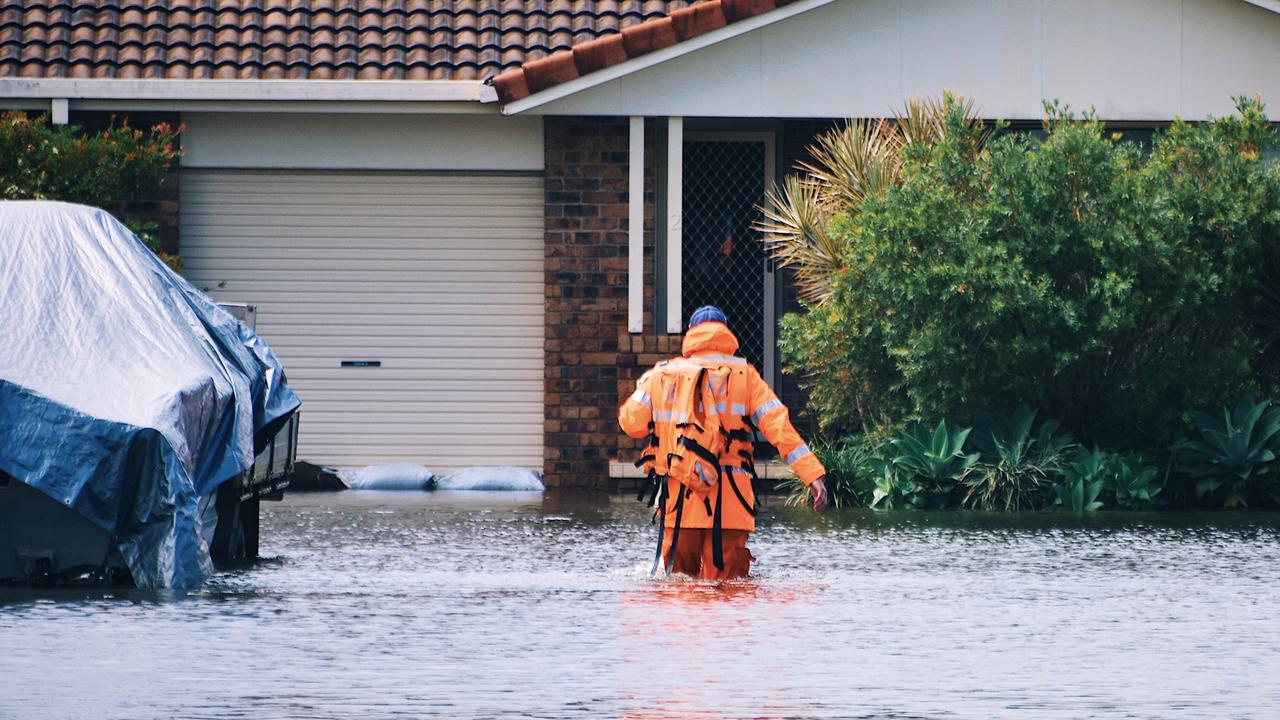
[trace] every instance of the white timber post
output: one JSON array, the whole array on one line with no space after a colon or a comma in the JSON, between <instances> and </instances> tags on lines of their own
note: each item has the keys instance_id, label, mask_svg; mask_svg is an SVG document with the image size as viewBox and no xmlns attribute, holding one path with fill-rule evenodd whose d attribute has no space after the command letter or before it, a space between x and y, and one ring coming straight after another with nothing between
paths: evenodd
<instances>
[{"instance_id":1,"label":"white timber post","mask_svg":"<svg viewBox=\"0 0 1280 720\"><path fill-rule=\"evenodd\" d=\"M69 122L69 101L65 98L55 98L50 100L50 108L51 120L54 125L67 125Z\"/></svg>"},{"instance_id":2,"label":"white timber post","mask_svg":"<svg viewBox=\"0 0 1280 720\"><path fill-rule=\"evenodd\" d=\"M666 219L667 240L666 269L666 328L668 333L678 334L682 332L682 199L683 117L669 117L668 124Z\"/></svg>"},{"instance_id":3,"label":"white timber post","mask_svg":"<svg viewBox=\"0 0 1280 720\"><path fill-rule=\"evenodd\" d=\"M633 115L630 119L628 215L628 329L630 333L641 333L643 329L643 288L644 284L643 263L644 195L644 117Z\"/></svg>"}]
</instances>

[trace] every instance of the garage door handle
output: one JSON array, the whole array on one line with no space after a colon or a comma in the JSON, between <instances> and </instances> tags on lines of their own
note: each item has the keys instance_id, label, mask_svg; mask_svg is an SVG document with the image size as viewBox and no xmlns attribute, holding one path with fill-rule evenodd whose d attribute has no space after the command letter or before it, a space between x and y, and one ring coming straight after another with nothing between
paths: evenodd
<instances>
[{"instance_id":1,"label":"garage door handle","mask_svg":"<svg viewBox=\"0 0 1280 720\"><path fill-rule=\"evenodd\" d=\"M341 362L341 367L381 367L381 361L373 360L345 360Z\"/></svg>"}]
</instances>

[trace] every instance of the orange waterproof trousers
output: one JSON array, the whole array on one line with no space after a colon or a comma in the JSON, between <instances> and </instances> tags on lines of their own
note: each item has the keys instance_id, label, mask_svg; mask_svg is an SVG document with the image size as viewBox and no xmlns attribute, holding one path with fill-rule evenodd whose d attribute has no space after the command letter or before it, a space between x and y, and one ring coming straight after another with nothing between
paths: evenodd
<instances>
[{"instance_id":1,"label":"orange waterproof trousers","mask_svg":"<svg viewBox=\"0 0 1280 720\"><path fill-rule=\"evenodd\" d=\"M749 532L741 530L722 530L722 547L724 570L718 570L713 563L712 530L707 528L691 528L685 527L680 529L677 541L672 572L679 573L706 580L723 580L748 577L750 564L755 559L746 546ZM670 564L672 559L671 547L673 528L667 527L664 532L663 557L665 563Z\"/></svg>"}]
</instances>

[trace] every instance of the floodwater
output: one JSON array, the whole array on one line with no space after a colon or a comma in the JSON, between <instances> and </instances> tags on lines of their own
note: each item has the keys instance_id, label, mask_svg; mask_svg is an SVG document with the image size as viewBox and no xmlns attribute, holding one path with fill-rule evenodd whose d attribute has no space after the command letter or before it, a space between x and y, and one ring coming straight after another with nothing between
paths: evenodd
<instances>
[{"instance_id":1,"label":"floodwater","mask_svg":"<svg viewBox=\"0 0 1280 720\"><path fill-rule=\"evenodd\" d=\"M899 718L1278 718L1280 710L1280 516L1264 514L1142 515L1104 514L1082 520L1048 513L1015 515L833 512L820 517L773 502L752 545L759 561L754 579L721 585L646 578L656 536L632 498L583 500L560 495L352 493L292 495L282 503L263 504L263 563L218 575L204 592L179 597L142 593L32 595L9 590L0 595L0 718L420 718L532 717L733 718L782 717Z\"/></svg>"}]
</instances>

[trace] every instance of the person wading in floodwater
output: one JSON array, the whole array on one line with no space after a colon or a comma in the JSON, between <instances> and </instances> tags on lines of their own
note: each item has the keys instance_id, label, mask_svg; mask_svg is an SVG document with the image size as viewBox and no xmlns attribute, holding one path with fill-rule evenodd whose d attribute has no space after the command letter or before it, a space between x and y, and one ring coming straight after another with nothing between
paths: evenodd
<instances>
[{"instance_id":1,"label":"person wading in floodwater","mask_svg":"<svg viewBox=\"0 0 1280 720\"><path fill-rule=\"evenodd\" d=\"M645 469L649 481L640 498L648 494L650 506L656 503L661 529L654 569L660 559L667 573L677 572L705 579L720 580L747 576L753 557L746 546L748 535L755 530L753 438L757 430L776 447L800 479L809 487L817 512L826 507L825 469L791 424L788 411L752 365L733 354L740 348L723 312L712 305L694 311L682 344L682 356L661 362L639 379L635 392L619 407L619 425L629 437L650 439L638 465Z\"/></svg>"}]
</instances>

